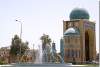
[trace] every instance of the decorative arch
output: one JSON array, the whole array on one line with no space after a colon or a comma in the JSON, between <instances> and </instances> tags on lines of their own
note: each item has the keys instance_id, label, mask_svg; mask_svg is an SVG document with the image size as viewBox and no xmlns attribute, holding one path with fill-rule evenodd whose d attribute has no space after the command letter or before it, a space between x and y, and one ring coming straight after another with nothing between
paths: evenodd
<instances>
[{"instance_id":1,"label":"decorative arch","mask_svg":"<svg viewBox=\"0 0 100 67\"><path fill-rule=\"evenodd\" d=\"M89 29L85 30L85 60L87 61L91 61L93 58L93 53L94 49L93 51L94 45L94 33L92 29Z\"/></svg>"},{"instance_id":2,"label":"decorative arch","mask_svg":"<svg viewBox=\"0 0 100 67\"><path fill-rule=\"evenodd\" d=\"M89 35L87 30L85 33L85 53L86 61L90 60L89 56L90 58L89 54L90 52L89 45Z\"/></svg>"}]
</instances>

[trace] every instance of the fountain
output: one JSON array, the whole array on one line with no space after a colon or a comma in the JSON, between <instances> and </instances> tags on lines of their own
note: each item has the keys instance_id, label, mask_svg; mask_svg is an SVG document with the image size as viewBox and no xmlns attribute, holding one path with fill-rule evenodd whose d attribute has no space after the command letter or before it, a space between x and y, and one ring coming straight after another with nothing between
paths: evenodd
<instances>
[{"instance_id":1,"label":"fountain","mask_svg":"<svg viewBox=\"0 0 100 67\"><path fill-rule=\"evenodd\" d=\"M67 66L70 67L72 64L67 63L66 65L61 57L62 57L56 54L55 43L52 43L52 47L50 45L47 44L47 45L45 45L45 48L43 48L44 47L43 45L42 46L40 45L38 46L39 49L37 50L37 53L36 53L36 59L34 63L20 63L20 64L15 64L14 67L16 66L16 67L23 67L24 66L24 67L40 67L41 66L41 67L67 67ZM59 64L57 64L55 63L56 61L55 61L55 57L58 56L61 59L61 61L63 61L63 63L59 63ZM51 55L50 55L51 54ZM56 55L55 54L56 54ZM50 56L50 57L49 57ZM51 58L52 57L52 58Z\"/></svg>"},{"instance_id":2,"label":"fountain","mask_svg":"<svg viewBox=\"0 0 100 67\"><path fill-rule=\"evenodd\" d=\"M40 44L38 47L39 48L36 54L36 59L34 63L35 64L42 64L42 57L43 53L42 55L42 49Z\"/></svg>"}]
</instances>

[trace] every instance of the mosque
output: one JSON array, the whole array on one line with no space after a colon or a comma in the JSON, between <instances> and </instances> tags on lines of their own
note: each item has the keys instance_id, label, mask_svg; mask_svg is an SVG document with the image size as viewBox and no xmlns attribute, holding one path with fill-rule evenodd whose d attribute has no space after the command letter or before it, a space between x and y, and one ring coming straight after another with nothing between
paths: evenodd
<instances>
[{"instance_id":1,"label":"mosque","mask_svg":"<svg viewBox=\"0 0 100 67\"><path fill-rule=\"evenodd\" d=\"M65 62L70 62L72 61L81 62L95 60L96 58L96 42L95 27L95 22L90 21L89 18L90 17L89 14L85 9L81 8L76 8L72 10L72 13L71 11L69 18L70 16L70 20L66 21L63 21L63 38L61 40L60 49L62 58L63 58Z\"/></svg>"}]
</instances>

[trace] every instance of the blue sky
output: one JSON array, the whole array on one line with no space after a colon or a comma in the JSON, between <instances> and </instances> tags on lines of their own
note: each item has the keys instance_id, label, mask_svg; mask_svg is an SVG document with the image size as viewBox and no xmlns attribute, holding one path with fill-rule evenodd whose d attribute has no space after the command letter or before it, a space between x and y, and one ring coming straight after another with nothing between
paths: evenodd
<instances>
[{"instance_id":1,"label":"blue sky","mask_svg":"<svg viewBox=\"0 0 100 67\"><path fill-rule=\"evenodd\" d=\"M90 16L90 20L96 22L96 43L97 53L99 50L99 37L98 39L99 33L99 5L98 1L94 0L0 0L0 47L10 46L11 44L11 38L16 34L20 35L20 23L16 22L15 19L16 19L20 20L23 24L23 28L22 39L29 42L29 47L32 48L34 43L36 48L40 43L40 35L41 37L43 33L48 34L51 38L56 44L57 46L57 50L59 50L60 43L60 39L63 35L63 28L62 23L63 25L63 20L69 20L69 15L72 9L77 8L84 8L89 12Z\"/></svg>"}]
</instances>

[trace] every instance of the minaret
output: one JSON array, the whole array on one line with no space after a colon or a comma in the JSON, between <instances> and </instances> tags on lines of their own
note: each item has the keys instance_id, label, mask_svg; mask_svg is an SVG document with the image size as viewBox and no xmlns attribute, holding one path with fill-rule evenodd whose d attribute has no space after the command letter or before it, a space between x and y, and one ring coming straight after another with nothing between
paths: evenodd
<instances>
[{"instance_id":1,"label":"minaret","mask_svg":"<svg viewBox=\"0 0 100 67\"><path fill-rule=\"evenodd\" d=\"M60 43L60 49L61 59L61 63L64 63L64 45L63 38L61 38Z\"/></svg>"}]
</instances>

